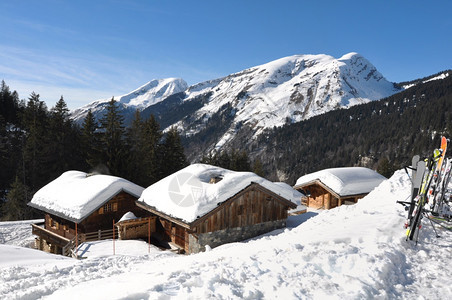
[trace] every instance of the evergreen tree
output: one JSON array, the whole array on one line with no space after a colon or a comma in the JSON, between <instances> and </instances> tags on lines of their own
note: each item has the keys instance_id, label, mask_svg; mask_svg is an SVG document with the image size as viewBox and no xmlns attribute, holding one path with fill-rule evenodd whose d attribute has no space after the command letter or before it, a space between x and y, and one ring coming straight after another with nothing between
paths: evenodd
<instances>
[{"instance_id":1,"label":"evergreen tree","mask_svg":"<svg viewBox=\"0 0 452 300\"><path fill-rule=\"evenodd\" d=\"M253 166L252 171L259 176L264 177L265 177L265 173L261 160L258 158L254 160L254 162Z\"/></svg>"},{"instance_id":2,"label":"evergreen tree","mask_svg":"<svg viewBox=\"0 0 452 300\"><path fill-rule=\"evenodd\" d=\"M230 169L236 171L250 171L251 169L250 163L248 155L246 151L240 151L242 152L232 150L230 156L231 158Z\"/></svg>"},{"instance_id":3,"label":"evergreen tree","mask_svg":"<svg viewBox=\"0 0 452 300\"><path fill-rule=\"evenodd\" d=\"M33 192L46 183L47 179L46 173L48 164L45 152L47 140L46 138L48 130L47 108L44 102L40 100L39 95L33 92L29 98L23 116L23 124L26 132L25 141L24 141L22 170L24 178L27 178L28 182L26 184Z\"/></svg>"},{"instance_id":4,"label":"evergreen tree","mask_svg":"<svg viewBox=\"0 0 452 300\"><path fill-rule=\"evenodd\" d=\"M131 126L126 130L126 143L128 151L127 164L128 173L127 178L132 181L140 185L144 186L146 182L146 167L143 160L146 154L144 147L144 133L143 122L139 110L136 110Z\"/></svg>"},{"instance_id":5,"label":"evergreen tree","mask_svg":"<svg viewBox=\"0 0 452 300\"><path fill-rule=\"evenodd\" d=\"M383 157L378 164L377 171L380 174L386 177L386 178L390 178L396 170L397 168L391 163L390 162L387 157Z\"/></svg>"},{"instance_id":6,"label":"evergreen tree","mask_svg":"<svg viewBox=\"0 0 452 300\"><path fill-rule=\"evenodd\" d=\"M187 166L188 164L186 157L184 153L184 149L181 143L180 135L175 127L171 127L168 131L164 142L162 146L161 157L162 157L161 162L162 169L161 170L161 178L165 177Z\"/></svg>"},{"instance_id":7,"label":"evergreen tree","mask_svg":"<svg viewBox=\"0 0 452 300\"><path fill-rule=\"evenodd\" d=\"M106 113L101 120L101 130L102 134L101 136L103 159L110 173L116 176L123 176L127 173L125 163L126 156L125 153L125 144L123 139L125 131L124 122L124 117L119 113L119 109L113 97L108 104Z\"/></svg>"},{"instance_id":8,"label":"evergreen tree","mask_svg":"<svg viewBox=\"0 0 452 300\"><path fill-rule=\"evenodd\" d=\"M77 163L78 153L78 147L74 147L74 144L77 145L78 135L74 132L75 128L69 118L69 110L62 96L61 98L51 110L49 118L49 127L48 134L49 136L46 151L48 166L47 168L49 177L54 178L60 175L64 172L68 170Z\"/></svg>"},{"instance_id":9,"label":"evergreen tree","mask_svg":"<svg viewBox=\"0 0 452 300\"><path fill-rule=\"evenodd\" d=\"M162 169L159 154L164 146L160 144L163 134L158 123L153 114L143 123L143 140L142 138L143 143L142 147L143 151L143 164L145 169L145 173L144 177L146 181L144 184L145 187L156 182L162 178ZM184 164L186 164L186 160L183 149L181 150L177 150L182 152L183 160ZM180 138L176 132L178 138L178 146L182 147L180 142Z\"/></svg>"},{"instance_id":10,"label":"evergreen tree","mask_svg":"<svg viewBox=\"0 0 452 300\"><path fill-rule=\"evenodd\" d=\"M8 147L7 149L8 138L6 128L6 123L2 115L0 115L0 170L3 170L0 173L0 206L3 201L8 183L9 179L9 175L8 154Z\"/></svg>"},{"instance_id":11,"label":"evergreen tree","mask_svg":"<svg viewBox=\"0 0 452 300\"><path fill-rule=\"evenodd\" d=\"M18 115L17 113L19 109L19 103L17 91L11 92L9 88L3 80L2 81L0 87L0 115L2 115L5 121L10 123L17 124L19 120L18 119Z\"/></svg>"},{"instance_id":12,"label":"evergreen tree","mask_svg":"<svg viewBox=\"0 0 452 300\"><path fill-rule=\"evenodd\" d=\"M31 194L27 186L25 185L16 177L7 196L7 201L2 205L3 213L2 220L23 220L32 218L32 213L31 208L28 207L27 204L30 200Z\"/></svg>"},{"instance_id":13,"label":"evergreen tree","mask_svg":"<svg viewBox=\"0 0 452 300\"><path fill-rule=\"evenodd\" d=\"M92 169L96 168L102 163L101 146L100 135L98 131L98 125L90 109L88 112L83 122L81 132L81 146L83 155L85 159L86 164Z\"/></svg>"}]
</instances>

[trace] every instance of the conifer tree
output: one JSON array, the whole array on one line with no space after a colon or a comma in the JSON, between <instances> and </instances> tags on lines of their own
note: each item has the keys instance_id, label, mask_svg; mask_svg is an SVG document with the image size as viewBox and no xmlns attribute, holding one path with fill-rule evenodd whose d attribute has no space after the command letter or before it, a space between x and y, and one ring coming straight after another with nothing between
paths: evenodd
<instances>
[{"instance_id":1,"label":"conifer tree","mask_svg":"<svg viewBox=\"0 0 452 300\"><path fill-rule=\"evenodd\" d=\"M161 162L162 169L161 170L161 176L162 178L167 176L187 166L188 164L186 157L184 153L184 149L181 143L180 135L175 127L171 127L167 133L165 140L162 146L161 157L162 157Z\"/></svg>"},{"instance_id":2,"label":"conifer tree","mask_svg":"<svg viewBox=\"0 0 452 300\"><path fill-rule=\"evenodd\" d=\"M31 194L27 186L25 185L16 177L15 181L12 184L7 196L7 201L2 205L3 215L2 220L21 220L28 219L32 217L32 213L31 208L28 207L27 204L30 200Z\"/></svg>"},{"instance_id":3,"label":"conifer tree","mask_svg":"<svg viewBox=\"0 0 452 300\"><path fill-rule=\"evenodd\" d=\"M90 109L88 112L83 122L81 132L81 144L83 156L85 157L85 161L90 168L93 169L100 165L102 162L101 149L102 149L101 145L100 136L98 130L98 125Z\"/></svg>"},{"instance_id":4,"label":"conifer tree","mask_svg":"<svg viewBox=\"0 0 452 300\"><path fill-rule=\"evenodd\" d=\"M74 130L72 122L69 118L69 110L62 96L52 109L51 109L49 117L48 144L47 142L46 152L48 164L48 176L52 178L59 176L62 173L67 170L77 162L77 154L78 147L74 147L74 144L79 144L75 141L78 139L78 135L74 133Z\"/></svg>"},{"instance_id":5,"label":"conifer tree","mask_svg":"<svg viewBox=\"0 0 452 300\"><path fill-rule=\"evenodd\" d=\"M250 171L251 169L250 163L248 155L246 151L242 151L240 152L232 150L231 153L231 160L230 169L236 171Z\"/></svg>"},{"instance_id":6,"label":"conifer tree","mask_svg":"<svg viewBox=\"0 0 452 300\"><path fill-rule=\"evenodd\" d=\"M252 171L259 176L264 177L265 177L265 173L261 160L258 158L254 160L253 168Z\"/></svg>"},{"instance_id":7,"label":"conifer tree","mask_svg":"<svg viewBox=\"0 0 452 300\"><path fill-rule=\"evenodd\" d=\"M127 178L132 181L140 185L145 185L146 181L145 177L146 171L144 160L146 154L145 152L144 145L145 141L143 123L139 110L136 110L131 126L126 130L126 143L128 151L127 160Z\"/></svg>"},{"instance_id":8,"label":"conifer tree","mask_svg":"<svg viewBox=\"0 0 452 300\"><path fill-rule=\"evenodd\" d=\"M108 104L106 113L101 120L101 129L102 133L101 137L103 157L105 164L112 175L119 176L124 176L127 172L125 168L125 144L123 139L125 131L124 122L124 117L119 113L119 109L113 97Z\"/></svg>"},{"instance_id":9,"label":"conifer tree","mask_svg":"<svg viewBox=\"0 0 452 300\"><path fill-rule=\"evenodd\" d=\"M46 143L47 143L46 134L48 131L48 127L47 108L44 102L40 100L39 95L33 92L29 98L23 116L23 123L26 134L26 138L24 142L23 155L23 171L28 181L27 184L33 192L45 183L46 179L47 156L45 155Z\"/></svg>"},{"instance_id":10,"label":"conifer tree","mask_svg":"<svg viewBox=\"0 0 452 300\"><path fill-rule=\"evenodd\" d=\"M162 161L160 161L159 153L161 152L160 148L164 147L160 143L163 135L159 125L153 114L143 123L143 143L142 148L144 152L143 155L143 164L145 169L145 173L144 177L146 181L144 184L146 186L154 183L161 179L161 173L162 175L161 168ZM182 153L183 155L183 148ZM180 137L179 140L180 143Z\"/></svg>"}]
</instances>

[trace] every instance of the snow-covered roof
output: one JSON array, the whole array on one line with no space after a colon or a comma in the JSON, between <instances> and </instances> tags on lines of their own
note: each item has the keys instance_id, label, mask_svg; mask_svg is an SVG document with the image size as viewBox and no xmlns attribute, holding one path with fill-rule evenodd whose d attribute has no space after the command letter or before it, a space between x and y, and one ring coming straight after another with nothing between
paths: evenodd
<instances>
[{"instance_id":1,"label":"snow-covered roof","mask_svg":"<svg viewBox=\"0 0 452 300\"><path fill-rule=\"evenodd\" d=\"M90 175L84 172L78 171L67 171L57 178L37 191L30 202L29 205L49 213L51 213L78 223L84 219L97 209L103 205L120 192L124 191L138 198L141 194L144 188L122 178L106 175Z\"/></svg>"},{"instance_id":2,"label":"snow-covered roof","mask_svg":"<svg viewBox=\"0 0 452 300\"><path fill-rule=\"evenodd\" d=\"M370 169L362 167L344 167L342 168L332 168L319 171L305 175L299 178L296 183L295 188L305 186L310 183L318 180L334 192L340 196L345 196L369 193L371 191L383 181L387 179L378 173Z\"/></svg>"},{"instance_id":3,"label":"snow-covered roof","mask_svg":"<svg viewBox=\"0 0 452 300\"><path fill-rule=\"evenodd\" d=\"M301 198L305 197L305 195L297 190L296 190L291 186L288 184L284 182L272 182L282 188L286 189L288 194L291 194L291 198L285 198L295 203L299 206L301 202Z\"/></svg>"},{"instance_id":4,"label":"snow-covered roof","mask_svg":"<svg viewBox=\"0 0 452 300\"><path fill-rule=\"evenodd\" d=\"M125 213L118 222L119 223L123 221L127 221L137 219L137 218L134 213L129 211L130 212Z\"/></svg>"},{"instance_id":5,"label":"snow-covered roof","mask_svg":"<svg viewBox=\"0 0 452 300\"><path fill-rule=\"evenodd\" d=\"M138 201L143 203L169 216L182 220L183 222L190 223L206 214L215 208L221 203L227 200L251 184L256 183L287 200L298 204L300 200L294 200L293 187L281 186L273 183L251 172L237 172L210 165L202 164L193 164L161 180L145 189ZM222 179L214 184L209 183L211 179L216 177Z\"/></svg>"}]
</instances>

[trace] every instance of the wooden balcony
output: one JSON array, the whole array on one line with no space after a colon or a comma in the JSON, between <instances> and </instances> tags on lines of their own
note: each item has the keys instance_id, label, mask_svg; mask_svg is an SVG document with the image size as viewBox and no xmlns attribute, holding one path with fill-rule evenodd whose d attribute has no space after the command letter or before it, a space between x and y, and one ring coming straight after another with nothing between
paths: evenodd
<instances>
[{"instance_id":1,"label":"wooden balcony","mask_svg":"<svg viewBox=\"0 0 452 300\"><path fill-rule=\"evenodd\" d=\"M60 235L45 228L39 225L43 225L45 223L41 223L39 224L32 224L32 234L36 235L45 240L49 243L57 245L61 247L63 247L69 243L70 239Z\"/></svg>"}]
</instances>

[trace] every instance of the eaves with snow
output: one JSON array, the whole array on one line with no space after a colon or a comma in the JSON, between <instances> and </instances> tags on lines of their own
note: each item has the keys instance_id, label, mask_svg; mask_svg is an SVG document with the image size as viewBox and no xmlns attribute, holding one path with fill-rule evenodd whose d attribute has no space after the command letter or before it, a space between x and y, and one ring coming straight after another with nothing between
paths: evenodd
<instances>
[{"instance_id":1,"label":"eaves with snow","mask_svg":"<svg viewBox=\"0 0 452 300\"><path fill-rule=\"evenodd\" d=\"M205 215L232 197L252 184L257 184L292 203L299 205L302 195L289 186L276 184L250 172L237 172L214 166L203 164L193 164L169 176L146 188L137 202L143 204L167 215L180 220L188 224ZM211 180L217 182L213 184Z\"/></svg>"},{"instance_id":2,"label":"eaves with snow","mask_svg":"<svg viewBox=\"0 0 452 300\"><path fill-rule=\"evenodd\" d=\"M55 215L74 222L79 223L122 191L126 192L138 198L144 190L144 188L122 178L114 176L98 174L94 175L79 171L67 171L57 178L37 191L28 205L51 214Z\"/></svg>"},{"instance_id":3,"label":"eaves with snow","mask_svg":"<svg viewBox=\"0 0 452 300\"><path fill-rule=\"evenodd\" d=\"M326 169L302 176L297 181L294 187L295 189L302 188L315 183L320 183L325 187L341 197L354 196L354 195L367 194L380 184L383 181L387 179L378 173L370 169L362 167L343 167L341 168L334 168Z\"/></svg>"}]
</instances>

